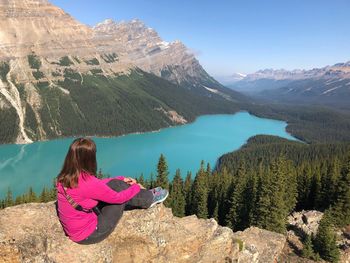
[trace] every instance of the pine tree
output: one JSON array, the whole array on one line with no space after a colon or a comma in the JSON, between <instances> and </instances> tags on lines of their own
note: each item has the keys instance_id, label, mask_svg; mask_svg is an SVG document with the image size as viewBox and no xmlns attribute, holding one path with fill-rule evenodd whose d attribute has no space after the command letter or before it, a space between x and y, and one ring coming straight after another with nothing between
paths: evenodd
<instances>
[{"instance_id":1,"label":"pine tree","mask_svg":"<svg viewBox=\"0 0 350 263\"><path fill-rule=\"evenodd\" d=\"M207 163L206 171L207 183L208 187L208 191L210 191L211 190L213 181L212 180L212 175L210 163Z\"/></svg>"},{"instance_id":2,"label":"pine tree","mask_svg":"<svg viewBox=\"0 0 350 263\"><path fill-rule=\"evenodd\" d=\"M320 222L317 235L316 235L314 243L315 251L318 252L321 257L325 260L332 262L338 262L340 254L339 255L339 250L337 247L336 240L336 236L334 232L334 226L333 226L331 218L330 213L326 212L325 213L323 217Z\"/></svg>"},{"instance_id":3,"label":"pine tree","mask_svg":"<svg viewBox=\"0 0 350 263\"><path fill-rule=\"evenodd\" d=\"M337 194L336 201L334 205L331 210L332 215L335 221L335 224L339 227L343 227L350 224L350 157L349 159L343 168L341 173L341 177L338 184Z\"/></svg>"},{"instance_id":4,"label":"pine tree","mask_svg":"<svg viewBox=\"0 0 350 263\"><path fill-rule=\"evenodd\" d=\"M241 221L241 229L244 229L252 225L254 221L255 211L256 213L257 193L257 176L255 172L250 172L248 177L247 180L246 188L243 194L243 203L244 211L242 214L243 217Z\"/></svg>"},{"instance_id":5,"label":"pine tree","mask_svg":"<svg viewBox=\"0 0 350 263\"><path fill-rule=\"evenodd\" d=\"M12 192L10 188L9 187L5 198L4 206L6 207L13 206L14 204Z\"/></svg>"},{"instance_id":6,"label":"pine tree","mask_svg":"<svg viewBox=\"0 0 350 263\"><path fill-rule=\"evenodd\" d=\"M32 187L30 187L28 191L28 196L27 194L28 202L37 202L38 200L35 192L34 192Z\"/></svg>"},{"instance_id":7,"label":"pine tree","mask_svg":"<svg viewBox=\"0 0 350 263\"><path fill-rule=\"evenodd\" d=\"M192 176L191 172L187 172L187 175L184 184L184 193L186 206L185 207L185 214L187 215L191 215L192 213L192 200L191 196L192 182Z\"/></svg>"},{"instance_id":8,"label":"pine tree","mask_svg":"<svg viewBox=\"0 0 350 263\"><path fill-rule=\"evenodd\" d=\"M49 191L49 200L52 201L57 199L57 192L56 185L56 181L57 180L53 179L52 184L52 186Z\"/></svg>"},{"instance_id":9,"label":"pine tree","mask_svg":"<svg viewBox=\"0 0 350 263\"><path fill-rule=\"evenodd\" d=\"M318 259L315 253L313 248L312 237L309 236L311 235L306 235L306 236L303 241L303 247L302 254L301 252L302 257L314 260Z\"/></svg>"},{"instance_id":10,"label":"pine tree","mask_svg":"<svg viewBox=\"0 0 350 263\"><path fill-rule=\"evenodd\" d=\"M229 211L227 215L226 222L227 225L234 230L242 230L241 222L245 220L247 218L243 218L242 219L243 215L242 209L243 210L245 206L243 198L243 193L245 189L246 185L246 170L245 163L241 162L239 167L235 176L234 182L232 184L232 190L233 188L232 194L230 200L230 206Z\"/></svg>"},{"instance_id":11,"label":"pine tree","mask_svg":"<svg viewBox=\"0 0 350 263\"><path fill-rule=\"evenodd\" d=\"M218 213L219 215L218 211L219 209L219 205L217 201L213 212L212 218L213 218L218 222L219 222L219 218Z\"/></svg>"},{"instance_id":12,"label":"pine tree","mask_svg":"<svg viewBox=\"0 0 350 263\"><path fill-rule=\"evenodd\" d=\"M286 208L286 213L288 214L294 210L296 206L298 194L297 187L297 175L293 166L291 162L289 161L285 161L285 175L283 184L284 184L286 190L284 195L284 199Z\"/></svg>"},{"instance_id":13,"label":"pine tree","mask_svg":"<svg viewBox=\"0 0 350 263\"><path fill-rule=\"evenodd\" d=\"M23 197L24 196L20 195L16 197L15 201L15 205L22 204L24 203Z\"/></svg>"},{"instance_id":14,"label":"pine tree","mask_svg":"<svg viewBox=\"0 0 350 263\"><path fill-rule=\"evenodd\" d=\"M217 202L218 202L218 220L219 224L224 225L228 224L227 223L227 215L229 212L231 206L230 203L230 199L233 193L232 184L234 176L228 173L228 172L225 166L223 168L218 175L217 179L218 181L214 189Z\"/></svg>"},{"instance_id":15,"label":"pine tree","mask_svg":"<svg viewBox=\"0 0 350 263\"><path fill-rule=\"evenodd\" d=\"M207 218L208 216L207 200L208 196L208 189L206 172L204 169L204 163L202 160L200 169L196 175L195 179L193 183L192 192L191 194L192 198L192 208L194 213L200 218Z\"/></svg>"},{"instance_id":16,"label":"pine tree","mask_svg":"<svg viewBox=\"0 0 350 263\"><path fill-rule=\"evenodd\" d=\"M319 209L321 204L321 170L319 166L317 166L314 170L314 172L311 179L311 187L309 197L309 208L312 209Z\"/></svg>"},{"instance_id":17,"label":"pine tree","mask_svg":"<svg viewBox=\"0 0 350 263\"><path fill-rule=\"evenodd\" d=\"M102 179L104 177L102 172L101 168L100 168L96 176L98 179Z\"/></svg>"},{"instance_id":18,"label":"pine tree","mask_svg":"<svg viewBox=\"0 0 350 263\"><path fill-rule=\"evenodd\" d=\"M183 181L181 177L180 171L178 168L174 177L173 180L170 194L171 198L171 202L170 206L172 209L173 214L176 216L181 217L185 216L185 204L186 206L183 185Z\"/></svg>"},{"instance_id":19,"label":"pine tree","mask_svg":"<svg viewBox=\"0 0 350 263\"><path fill-rule=\"evenodd\" d=\"M322 188L321 192L322 196L322 209L326 209L327 208L331 205L333 205L336 200L337 188L338 181L340 177L341 170L341 166L340 162L338 158L335 158L328 166L327 168L327 172L322 181Z\"/></svg>"},{"instance_id":20,"label":"pine tree","mask_svg":"<svg viewBox=\"0 0 350 263\"><path fill-rule=\"evenodd\" d=\"M211 167L209 162L208 161L206 171L209 176L211 173Z\"/></svg>"},{"instance_id":21,"label":"pine tree","mask_svg":"<svg viewBox=\"0 0 350 263\"><path fill-rule=\"evenodd\" d=\"M144 179L143 172L138 179L138 181L137 179L138 183L145 187L147 190L148 186L145 181Z\"/></svg>"},{"instance_id":22,"label":"pine tree","mask_svg":"<svg viewBox=\"0 0 350 263\"><path fill-rule=\"evenodd\" d=\"M211 219L213 216L214 210L216 206L217 198L215 190L216 190L218 182L218 175L216 171L212 172L214 173L209 173L209 177L208 198L208 215Z\"/></svg>"},{"instance_id":23,"label":"pine tree","mask_svg":"<svg viewBox=\"0 0 350 263\"><path fill-rule=\"evenodd\" d=\"M154 175L152 172L150 175L149 186L149 188L154 188L155 186Z\"/></svg>"},{"instance_id":24,"label":"pine tree","mask_svg":"<svg viewBox=\"0 0 350 263\"><path fill-rule=\"evenodd\" d=\"M171 191L169 183L168 175L169 175L167 163L164 155L162 153L161 155L158 162L157 169L157 175L155 185L157 188L158 186L168 190L169 192ZM167 199L164 201L164 205L168 207L170 206L172 197L170 194Z\"/></svg>"},{"instance_id":25,"label":"pine tree","mask_svg":"<svg viewBox=\"0 0 350 263\"><path fill-rule=\"evenodd\" d=\"M260 176L258 180L257 202L256 211L254 222L254 226L255 225L261 228L266 228L268 224L269 214L270 216L271 198L271 189L270 185L271 179L269 170L263 172Z\"/></svg>"},{"instance_id":26,"label":"pine tree","mask_svg":"<svg viewBox=\"0 0 350 263\"><path fill-rule=\"evenodd\" d=\"M163 188L164 189L168 189L169 191L169 184L168 175L169 175L167 163L164 155L162 153L159 159L157 167L157 171L156 186L159 186Z\"/></svg>"},{"instance_id":27,"label":"pine tree","mask_svg":"<svg viewBox=\"0 0 350 263\"><path fill-rule=\"evenodd\" d=\"M48 202L49 200L49 194L46 187L44 187L39 197L40 202Z\"/></svg>"},{"instance_id":28,"label":"pine tree","mask_svg":"<svg viewBox=\"0 0 350 263\"><path fill-rule=\"evenodd\" d=\"M271 203L269 219L267 227L267 230L271 230L276 232L283 233L286 231L286 218L288 214L287 207L285 203L285 198L284 200L285 195L286 185L285 186L286 178L286 160L282 157L272 164L272 166L271 173L272 171L271 190Z\"/></svg>"},{"instance_id":29,"label":"pine tree","mask_svg":"<svg viewBox=\"0 0 350 263\"><path fill-rule=\"evenodd\" d=\"M272 231L283 233L286 231L286 218L288 214L288 207L285 202L286 178L286 171L288 170L286 167L286 161L284 158L280 158L277 160L272 162L271 167L259 181L259 192L257 206L256 210L257 212L255 220L255 224L260 227Z\"/></svg>"},{"instance_id":30,"label":"pine tree","mask_svg":"<svg viewBox=\"0 0 350 263\"><path fill-rule=\"evenodd\" d=\"M303 164L304 168L302 173L299 177L298 184L298 200L297 209L308 209L310 208L309 201L309 197L311 186L312 170L310 166L310 164Z\"/></svg>"}]
</instances>

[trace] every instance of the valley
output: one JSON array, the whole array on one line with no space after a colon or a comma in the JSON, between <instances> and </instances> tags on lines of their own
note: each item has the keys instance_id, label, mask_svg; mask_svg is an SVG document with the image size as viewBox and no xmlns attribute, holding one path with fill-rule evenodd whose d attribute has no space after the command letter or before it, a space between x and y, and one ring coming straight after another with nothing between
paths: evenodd
<instances>
[{"instance_id":1,"label":"valley","mask_svg":"<svg viewBox=\"0 0 350 263\"><path fill-rule=\"evenodd\" d=\"M134 177L147 188L159 186L169 190L170 194L163 207L155 214L163 216L163 208L171 222L200 222L204 234L213 225L221 232L225 225L237 233L226 228L219 236L225 236L244 262L313 262L321 259L330 262L346 262L350 257L350 240L347 233L350 221L350 61L306 70L263 69L250 74L235 73L219 81L209 73L211 64L199 63L211 56L220 61L220 71L228 65L227 60L236 62L234 68L240 71L249 64L256 66L273 61L261 61L264 52L273 46L260 45L261 41L271 41L260 33L283 23L285 17L267 27L264 23L269 19L275 18L277 14L270 15L246 31L237 28L251 25L252 17L247 13L236 23L228 24L220 13L220 19L192 20L199 23L192 38L202 40L193 41L162 38L165 29L162 22L159 28L153 28L138 18L120 22L106 17L87 25L47 0L0 0L0 180L0 217L6 224L10 238L0 235L0 256L5 255L2 248L12 248L14 238L18 233L6 219L7 212L20 219L15 211L25 211L30 215L33 208L38 216L43 207L53 210L53 204L26 204L54 201L57 197L55 179L60 170L66 151L74 137L91 136L97 143L98 170L94 175L99 178L121 175ZM255 252L253 240L231 239L251 231L271 236L279 242L277 256L265 251ZM296 229L290 222L295 214L304 221L305 214L318 214L315 235ZM43 246L35 231L33 236L15 241L31 255L33 244ZM201 51L192 46L194 42L216 54L200 56ZM56 229L60 228L55 214L46 211L47 220L56 219ZM260 247L270 247L270 240L261 237ZM293 32L283 29L277 43ZM224 39L237 33L242 37L226 43ZM49 246L45 243L40 253L46 259ZM239 13L231 13L225 19L239 18ZM189 22L180 32L192 30ZM245 39L249 44L231 47ZM205 247L202 252L211 254L213 248ZM58 244L67 242L62 232ZM162 13L156 16L159 21L152 20L157 26L162 17ZM163 241L159 241L157 248L163 250ZM234 30L225 35L225 28ZM244 54L251 59L245 60L240 54ZM241 22L250 17L249 23ZM176 233L169 234L176 239Z\"/></svg>"}]
</instances>

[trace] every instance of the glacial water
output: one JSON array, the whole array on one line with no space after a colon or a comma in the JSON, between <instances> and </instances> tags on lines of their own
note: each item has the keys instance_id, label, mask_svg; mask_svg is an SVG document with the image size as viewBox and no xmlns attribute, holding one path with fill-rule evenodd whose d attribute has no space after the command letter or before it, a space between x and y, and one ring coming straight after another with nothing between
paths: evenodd
<instances>
[{"instance_id":1,"label":"glacial water","mask_svg":"<svg viewBox=\"0 0 350 263\"><path fill-rule=\"evenodd\" d=\"M201 160L208 162L214 167L218 158L225 153L238 149L246 142L249 137L260 134L275 135L289 139L295 139L284 130L287 124L281 121L259 118L246 112L240 112L232 115L210 115L198 117L195 122L186 125L162 129L158 132L151 132L140 134L133 134L109 138L94 138L97 145L97 154L98 166L103 172L112 176L121 175L137 177L143 173L145 178L149 178L151 173L156 174L156 166L161 152L165 155L168 163L171 179L178 167L181 171L182 177L186 176L187 171L191 171L194 175L200 165ZM69 146L73 138L68 138L22 145L0 145L0 198L4 197L9 186L15 196L24 192L31 186L36 192L40 192L44 185L51 186L54 177L58 174Z\"/></svg>"}]
</instances>

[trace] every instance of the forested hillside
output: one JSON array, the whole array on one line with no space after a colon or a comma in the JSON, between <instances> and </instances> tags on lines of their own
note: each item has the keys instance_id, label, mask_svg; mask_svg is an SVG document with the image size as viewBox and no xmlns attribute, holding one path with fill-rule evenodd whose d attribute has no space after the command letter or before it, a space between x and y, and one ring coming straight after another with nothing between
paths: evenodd
<instances>
[{"instance_id":1,"label":"forested hillside","mask_svg":"<svg viewBox=\"0 0 350 263\"><path fill-rule=\"evenodd\" d=\"M66 137L71 136L94 135L118 135L135 132L141 132L155 130L165 127L192 121L199 115L217 113L233 113L239 110L238 103L224 98L218 95L207 96L199 94L193 90L181 88L175 84L149 73L136 69L126 75L106 76L98 72L87 74L81 74L75 71L66 69L63 74L63 79L54 84L42 80L34 85L37 93L41 98L41 110L35 110L31 104L26 102L26 98L30 96L23 88L21 91L22 103L25 108L24 129L29 138L34 141L44 138L51 139L60 136ZM1 128L0 137L0 143L6 143L13 142L18 130L18 119L12 107L0 111Z\"/></svg>"},{"instance_id":2,"label":"forested hillside","mask_svg":"<svg viewBox=\"0 0 350 263\"><path fill-rule=\"evenodd\" d=\"M311 106L304 106L285 104L275 104L263 103L257 100L252 103L245 103L243 107L245 109L251 113L259 117L269 118L283 120L288 123L287 130L290 133L295 137L307 143L322 143L329 142L327 143L340 142L350 142L350 112L344 111L338 111L327 107Z\"/></svg>"}]
</instances>

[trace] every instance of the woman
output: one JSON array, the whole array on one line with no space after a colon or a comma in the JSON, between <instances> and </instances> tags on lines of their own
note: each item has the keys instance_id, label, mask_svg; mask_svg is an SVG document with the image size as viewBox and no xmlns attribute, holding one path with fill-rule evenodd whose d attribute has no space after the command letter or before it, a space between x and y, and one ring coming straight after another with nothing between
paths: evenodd
<instances>
[{"instance_id":1,"label":"woman","mask_svg":"<svg viewBox=\"0 0 350 263\"><path fill-rule=\"evenodd\" d=\"M96 146L92 139L86 138L78 138L71 144L67 154L61 171L57 178L57 195L58 215L65 232L71 240L80 244L90 244L99 242L106 238L114 229L117 223L121 217L126 206L130 206L136 208L148 208L156 204L164 201L168 195L168 191L159 187L149 190L145 189L133 179L121 176L101 180L95 177L97 168L96 155Z\"/></svg>"}]
</instances>

